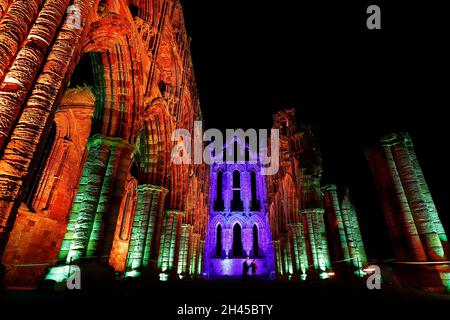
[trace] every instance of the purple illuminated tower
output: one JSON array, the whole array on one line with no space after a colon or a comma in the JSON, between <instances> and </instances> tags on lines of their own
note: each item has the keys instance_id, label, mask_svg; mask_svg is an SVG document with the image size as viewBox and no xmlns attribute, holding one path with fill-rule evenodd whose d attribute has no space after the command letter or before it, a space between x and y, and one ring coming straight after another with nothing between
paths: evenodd
<instances>
[{"instance_id":1,"label":"purple illuminated tower","mask_svg":"<svg viewBox=\"0 0 450 320\"><path fill-rule=\"evenodd\" d=\"M215 158L225 159L222 163L216 163L211 166L210 193L210 212L205 252L205 269L209 276L213 277L228 276L237 276L242 274L244 260L249 257L251 261L256 260L257 264L256 275L261 276L269 276L274 269L273 246L268 217L265 178L260 174L261 164L257 161L249 162L248 159L257 159L256 154L249 150L249 146L242 141L236 137L228 142L222 150ZM242 160L245 155L246 161L225 161L226 153L234 155L240 154Z\"/></svg>"}]
</instances>

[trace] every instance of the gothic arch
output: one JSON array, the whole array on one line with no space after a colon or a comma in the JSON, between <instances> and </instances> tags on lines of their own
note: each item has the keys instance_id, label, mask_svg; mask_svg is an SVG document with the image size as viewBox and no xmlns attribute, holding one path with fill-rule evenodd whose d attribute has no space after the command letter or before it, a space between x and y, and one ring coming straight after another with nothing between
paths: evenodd
<instances>
[{"instance_id":1,"label":"gothic arch","mask_svg":"<svg viewBox=\"0 0 450 320\"><path fill-rule=\"evenodd\" d=\"M177 58L176 49L176 45L173 39L171 39L169 35L170 33L165 29L162 36L156 59L157 69L157 77L161 95L163 97L167 104L169 112L177 121L177 128L182 128L183 126L182 121L186 119L181 119L181 110L179 110L182 92L181 90L182 86L182 80L183 66L180 66Z\"/></svg>"},{"instance_id":2,"label":"gothic arch","mask_svg":"<svg viewBox=\"0 0 450 320\"><path fill-rule=\"evenodd\" d=\"M134 26L131 21L116 14L111 13L91 25L88 40L84 43L83 54L89 54L93 71L94 83L92 90L96 98L94 112L94 117L92 125L92 134L101 134L107 136L121 137L130 143L134 143L142 116L143 94L144 81L142 61L143 56L138 43L138 38Z\"/></svg>"},{"instance_id":3,"label":"gothic arch","mask_svg":"<svg viewBox=\"0 0 450 320\"><path fill-rule=\"evenodd\" d=\"M253 216L249 218L247 223L247 227L252 227L256 224L257 225L259 230L264 230L264 226L265 224L261 217L257 215L253 215Z\"/></svg>"},{"instance_id":4,"label":"gothic arch","mask_svg":"<svg viewBox=\"0 0 450 320\"><path fill-rule=\"evenodd\" d=\"M152 1L148 0L129 0L129 6L130 10L133 16L139 17L145 21L151 23L152 25L156 25L161 17L160 12L162 8L163 0L156 0Z\"/></svg>"},{"instance_id":5,"label":"gothic arch","mask_svg":"<svg viewBox=\"0 0 450 320\"><path fill-rule=\"evenodd\" d=\"M70 173L64 168L68 167L79 168L83 166L83 156L90 130L92 113L95 99L91 91L86 87L74 88L67 89L58 109L55 116L54 123L56 131L55 138L47 159L44 159L42 170L43 174L38 181L34 181L38 184L32 200L32 208L39 211L43 210L51 217L59 220L64 221L70 209L70 207L80 172L74 171ZM55 207L52 204L57 203Z\"/></svg>"},{"instance_id":6,"label":"gothic arch","mask_svg":"<svg viewBox=\"0 0 450 320\"><path fill-rule=\"evenodd\" d=\"M248 227L247 221L242 217L234 215L230 220L229 219L227 223L232 229L237 222L241 227L243 231L246 227Z\"/></svg>"},{"instance_id":7,"label":"gothic arch","mask_svg":"<svg viewBox=\"0 0 450 320\"><path fill-rule=\"evenodd\" d=\"M221 215L216 215L210 222L212 227L215 228L217 228L217 225L221 224L224 229L228 224L229 224L227 220Z\"/></svg>"},{"instance_id":8,"label":"gothic arch","mask_svg":"<svg viewBox=\"0 0 450 320\"><path fill-rule=\"evenodd\" d=\"M298 199L295 186L294 186L292 177L290 174L286 174L282 182L283 198L283 213L285 217L287 223L294 223L298 222Z\"/></svg>"},{"instance_id":9,"label":"gothic arch","mask_svg":"<svg viewBox=\"0 0 450 320\"><path fill-rule=\"evenodd\" d=\"M171 154L172 146L171 137L174 126L163 99L157 98L149 104L145 111L143 125L138 136L137 143L137 149L134 156L138 169L139 181L143 184L151 184L164 187L167 187L169 182L169 175L171 168Z\"/></svg>"}]
</instances>

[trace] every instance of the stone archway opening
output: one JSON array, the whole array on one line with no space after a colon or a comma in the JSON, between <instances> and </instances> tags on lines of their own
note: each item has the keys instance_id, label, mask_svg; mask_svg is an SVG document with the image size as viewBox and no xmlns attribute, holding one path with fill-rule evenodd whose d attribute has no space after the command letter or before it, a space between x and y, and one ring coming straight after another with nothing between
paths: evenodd
<instances>
[{"instance_id":1,"label":"stone archway opening","mask_svg":"<svg viewBox=\"0 0 450 320\"><path fill-rule=\"evenodd\" d=\"M243 256L242 234L242 229L239 223L236 223L233 228L233 243L232 247L233 257L239 257Z\"/></svg>"}]
</instances>

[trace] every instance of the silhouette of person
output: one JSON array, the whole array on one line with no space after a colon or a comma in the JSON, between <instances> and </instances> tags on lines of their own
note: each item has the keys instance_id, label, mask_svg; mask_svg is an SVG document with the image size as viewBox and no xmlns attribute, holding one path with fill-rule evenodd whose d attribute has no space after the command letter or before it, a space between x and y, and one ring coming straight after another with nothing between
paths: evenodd
<instances>
[{"instance_id":1,"label":"silhouette of person","mask_svg":"<svg viewBox=\"0 0 450 320\"><path fill-rule=\"evenodd\" d=\"M252 276L255 276L256 274L257 264L256 260L253 260L251 264Z\"/></svg>"},{"instance_id":2,"label":"silhouette of person","mask_svg":"<svg viewBox=\"0 0 450 320\"><path fill-rule=\"evenodd\" d=\"M243 272L242 277L243 279L247 279L248 272L250 267L249 262L249 258L247 257L245 261L244 259L243 266Z\"/></svg>"}]
</instances>

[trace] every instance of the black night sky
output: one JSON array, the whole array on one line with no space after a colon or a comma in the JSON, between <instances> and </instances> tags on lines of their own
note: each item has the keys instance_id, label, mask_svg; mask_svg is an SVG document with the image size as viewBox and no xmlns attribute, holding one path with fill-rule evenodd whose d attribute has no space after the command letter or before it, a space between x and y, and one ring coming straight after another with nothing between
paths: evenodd
<instances>
[{"instance_id":1,"label":"black night sky","mask_svg":"<svg viewBox=\"0 0 450 320\"><path fill-rule=\"evenodd\" d=\"M272 113L286 107L296 107L299 121L313 124L319 128L324 167L324 183L333 182L351 186L359 213L369 256L373 258L391 258L392 254L383 217L363 150L364 144L369 144L383 133L398 130L409 131L413 138L417 153L447 232L450 228L449 172L446 151L448 144L448 119L444 110L450 106L448 94L449 56L445 26L445 10L437 5L398 1L394 4L381 2L317 1L312 5L304 1L274 1L266 2L253 0L239 1L183 0L188 33L193 38L191 48L202 107L207 128L271 128ZM371 4L378 4L382 11L382 30L373 31L366 29L366 7Z\"/></svg>"}]
</instances>

